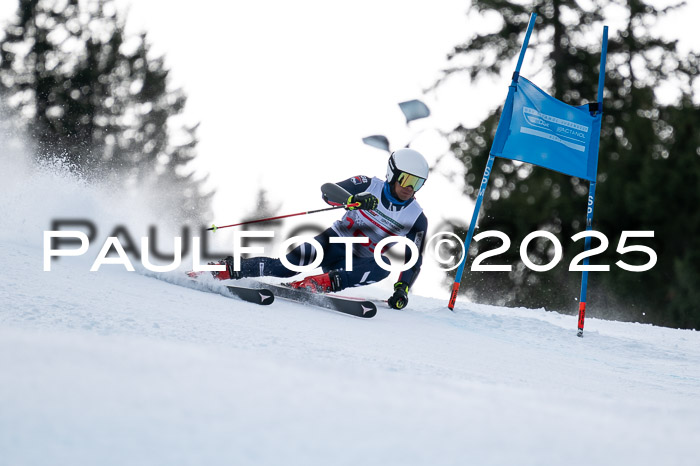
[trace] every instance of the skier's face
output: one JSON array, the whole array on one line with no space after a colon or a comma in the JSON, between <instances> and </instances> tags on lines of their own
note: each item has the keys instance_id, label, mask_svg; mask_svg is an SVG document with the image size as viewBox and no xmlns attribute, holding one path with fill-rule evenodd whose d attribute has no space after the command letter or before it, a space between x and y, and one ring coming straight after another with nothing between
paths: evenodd
<instances>
[{"instance_id":1,"label":"skier's face","mask_svg":"<svg viewBox=\"0 0 700 466\"><path fill-rule=\"evenodd\" d=\"M414 190L412 186L405 187L401 186L398 181L394 183L394 191L398 198L402 201L406 201L412 198L414 194Z\"/></svg>"}]
</instances>

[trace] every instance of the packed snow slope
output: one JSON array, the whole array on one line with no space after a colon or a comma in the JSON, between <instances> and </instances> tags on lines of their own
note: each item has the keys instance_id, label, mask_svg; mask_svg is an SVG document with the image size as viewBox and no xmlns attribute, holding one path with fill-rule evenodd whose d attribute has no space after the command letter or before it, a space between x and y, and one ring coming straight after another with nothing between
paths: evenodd
<instances>
[{"instance_id":1,"label":"packed snow slope","mask_svg":"<svg viewBox=\"0 0 700 466\"><path fill-rule=\"evenodd\" d=\"M163 274L128 272L120 265L103 265L98 272L89 271L101 243L83 256L54 260L51 272L43 272L42 237L53 215L71 214L69 206L92 218L119 213L86 187L64 192L46 180L32 181L20 178L5 184L0 203L0 256L3 278L0 282L0 465L636 465L697 465L700 440L700 333L645 325L587 319L585 338L576 338L576 318L539 310L500 308L458 301L454 314L447 309L445 300L413 296L404 312L381 307L375 319L361 319L281 300L263 308L222 295L222 285L207 278L196 284L183 279L181 271ZM352 290L358 295L386 297L386 287Z\"/></svg>"}]
</instances>

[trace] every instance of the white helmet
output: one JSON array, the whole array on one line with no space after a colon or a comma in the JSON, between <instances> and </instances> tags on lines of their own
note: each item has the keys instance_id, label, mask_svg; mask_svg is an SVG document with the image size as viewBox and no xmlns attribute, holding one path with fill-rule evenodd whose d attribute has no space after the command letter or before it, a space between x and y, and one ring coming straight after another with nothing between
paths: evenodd
<instances>
[{"instance_id":1,"label":"white helmet","mask_svg":"<svg viewBox=\"0 0 700 466\"><path fill-rule=\"evenodd\" d=\"M408 148L403 148L392 153L389 159L387 167L387 181L392 185L398 181L405 187L412 186L414 191L418 191L428 177L429 171L429 165L423 156L415 150Z\"/></svg>"}]
</instances>

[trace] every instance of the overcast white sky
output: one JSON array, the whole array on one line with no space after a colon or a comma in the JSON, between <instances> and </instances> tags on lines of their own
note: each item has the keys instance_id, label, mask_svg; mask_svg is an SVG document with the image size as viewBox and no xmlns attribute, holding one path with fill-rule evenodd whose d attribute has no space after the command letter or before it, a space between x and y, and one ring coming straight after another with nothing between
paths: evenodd
<instances>
[{"instance_id":1,"label":"overcast white sky","mask_svg":"<svg viewBox=\"0 0 700 466\"><path fill-rule=\"evenodd\" d=\"M453 77L438 92L426 95L422 92L438 78L451 48L488 24L482 20L467 19L468 0L356 0L348 3L323 0L214 1L118 0L129 12L127 26L131 32L147 31L155 52L165 55L173 86L182 87L188 96L186 120L200 123L197 169L210 175L210 186L217 189L214 205L216 224L235 223L251 213L258 188L265 187L282 214L322 208L319 186L327 181L338 181L357 174L384 177L387 154L361 143L361 137L379 133L388 136L396 149L417 135L412 147L422 151L431 164L446 150L446 143L430 128L451 129L459 123L474 124L505 100L508 79L472 84L464 77ZM418 195L434 229L444 217L469 221L473 204L461 195L461 183L450 183L435 173ZM661 23L665 33L681 38L683 47L700 50L694 21L700 16L700 2L692 1L683 13ZM406 125L396 103L419 97L431 107L432 117ZM15 2L7 0L0 8L2 20L15 13ZM329 224L339 215L334 212L313 218L322 224ZM530 69L526 58L522 74L533 76L537 70ZM589 39L592 44L600 43L601 30ZM611 36L615 34L615 17L609 22Z\"/></svg>"},{"instance_id":2,"label":"overcast white sky","mask_svg":"<svg viewBox=\"0 0 700 466\"><path fill-rule=\"evenodd\" d=\"M258 187L267 187L272 201L283 202L282 210L293 212L319 207L319 186L326 181L338 181L357 174L384 176L386 153L361 144L362 137L378 133L386 134L397 148L422 129L442 124L449 129L468 105L469 95L478 96L465 80L450 93L425 96L421 92L437 78L447 52L469 32L464 0L446 0L439 2L392 0L388 1L362 0L342 3L317 0L250 2L171 2L152 0L144 2L130 2L130 26L147 30L156 50L165 53L176 85L183 87L189 97L188 118L201 122L199 150L201 169L210 172L218 193L215 204L217 222L233 222L252 207L253 196ZM406 126L397 102L421 97L433 109L433 118ZM443 141L425 150L427 159L434 161L445 148ZM438 140L434 131L425 131L419 139Z\"/></svg>"}]
</instances>

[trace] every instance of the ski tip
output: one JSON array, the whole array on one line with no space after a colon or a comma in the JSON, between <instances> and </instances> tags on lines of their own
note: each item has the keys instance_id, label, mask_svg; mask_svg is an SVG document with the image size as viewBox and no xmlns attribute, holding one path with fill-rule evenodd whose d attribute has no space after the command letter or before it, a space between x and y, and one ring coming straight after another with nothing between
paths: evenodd
<instances>
[{"instance_id":1,"label":"ski tip","mask_svg":"<svg viewBox=\"0 0 700 466\"><path fill-rule=\"evenodd\" d=\"M375 316L377 313L377 308L375 304L370 302L365 302L360 304L362 309L363 314L359 317L367 318L370 318Z\"/></svg>"},{"instance_id":2,"label":"ski tip","mask_svg":"<svg viewBox=\"0 0 700 466\"><path fill-rule=\"evenodd\" d=\"M268 305L273 303L275 299L274 294L269 290L261 288L250 288L231 285L225 285L231 295L235 296L245 301L262 305Z\"/></svg>"},{"instance_id":3,"label":"ski tip","mask_svg":"<svg viewBox=\"0 0 700 466\"><path fill-rule=\"evenodd\" d=\"M259 304L264 305L269 305L273 303L275 299L275 296L270 292L266 290L259 290L260 301Z\"/></svg>"}]
</instances>

